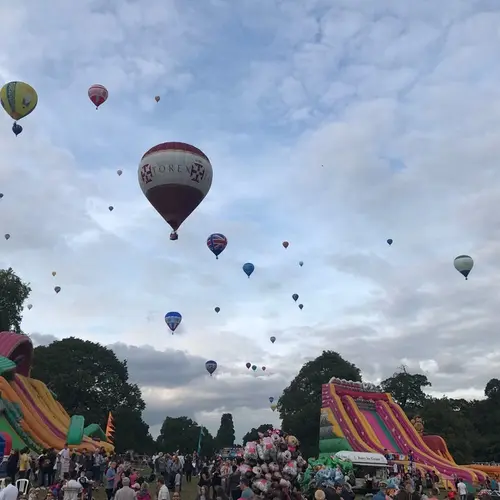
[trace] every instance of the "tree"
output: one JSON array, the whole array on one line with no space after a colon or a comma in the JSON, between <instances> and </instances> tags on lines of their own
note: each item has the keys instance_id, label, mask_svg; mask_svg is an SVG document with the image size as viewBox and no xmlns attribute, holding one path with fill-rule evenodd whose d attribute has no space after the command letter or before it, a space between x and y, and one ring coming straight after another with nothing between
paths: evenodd
<instances>
[{"instance_id":1,"label":"tree","mask_svg":"<svg viewBox=\"0 0 500 500\"><path fill-rule=\"evenodd\" d=\"M224 413L221 417L221 421L220 426L215 439L215 442L217 449L234 446L235 438L235 432L232 414L230 413Z\"/></svg>"},{"instance_id":2,"label":"tree","mask_svg":"<svg viewBox=\"0 0 500 500\"><path fill-rule=\"evenodd\" d=\"M193 420L185 416L175 418L167 416L162 425L157 441L157 447L162 451L171 453L179 450L185 454L192 453L197 450L200 437L200 426ZM201 444L201 456L212 456L214 452L214 441L213 437L207 429L203 426Z\"/></svg>"},{"instance_id":3,"label":"tree","mask_svg":"<svg viewBox=\"0 0 500 500\"><path fill-rule=\"evenodd\" d=\"M22 311L24 302L28 297L31 291L29 284L24 283L14 272L12 268L5 270L0 270L0 331L14 331L21 334Z\"/></svg>"},{"instance_id":4,"label":"tree","mask_svg":"<svg viewBox=\"0 0 500 500\"><path fill-rule=\"evenodd\" d=\"M273 429L274 426L271 424L262 424L257 428L253 428L249 431L243 436L243 445L244 445L248 442L253 441L257 441L259 438L259 433L264 433L269 430Z\"/></svg>"},{"instance_id":5,"label":"tree","mask_svg":"<svg viewBox=\"0 0 500 500\"><path fill-rule=\"evenodd\" d=\"M353 364L345 360L337 353L333 351L325 351L314 360L306 363L291 383L284 391L278 402L278 409L283 422L282 427L284 431L294 435L300 440L303 456L309 456L317 455L319 435L319 420L322 401L322 384L328 383L332 377L355 381L361 381L360 370Z\"/></svg>"},{"instance_id":6,"label":"tree","mask_svg":"<svg viewBox=\"0 0 500 500\"><path fill-rule=\"evenodd\" d=\"M149 431L149 426L142 420L141 413L135 410L126 407L122 407L113 412L115 430L114 439L115 449L119 454L131 449L142 454L153 454L156 450L156 444Z\"/></svg>"},{"instance_id":7,"label":"tree","mask_svg":"<svg viewBox=\"0 0 500 500\"><path fill-rule=\"evenodd\" d=\"M106 421L108 411L112 411L116 418L116 430L115 447L120 450L129 447L120 442L121 436L125 437L129 433L136 432L136 442L147 442L148 438L147 426L133 426L123 434L119 427L120 414L125 422L139 422L145 406L139 386L129 383L126 361L120 361L112 350L97 343L72 337L54 342L47 346L40 346L35 349L32 376L44 381L50 389L57 394L59 401L70 414L84 415L86 423L97 423L102 426Z\"/></svg>"},{"instance_id":8,"label":"tree","mask_svg":"<svg viewBox=\"0 0 500 500\"><path fill-rule=\"evenodd\" d=\"M489 380L485 388L484 392L486 397L490 400L498 401L500 398L500 380L496 378L494 378Z\"/></svg>"},{"instance_id":9,"label":"tree","mask_svg":"<svg viewBox=\"0 0 500 500\"><path fill-rule=\"evenodd\" d=\"M409 374L404 366L399 371L395 373L390 377L381 382L381 386L384 391L390 393L393 398L400 406L406 412L418 411L423 405L427 397L421 388L431 386L431 384L425 375L419 374Z\"/></svg>"}]
</instances>

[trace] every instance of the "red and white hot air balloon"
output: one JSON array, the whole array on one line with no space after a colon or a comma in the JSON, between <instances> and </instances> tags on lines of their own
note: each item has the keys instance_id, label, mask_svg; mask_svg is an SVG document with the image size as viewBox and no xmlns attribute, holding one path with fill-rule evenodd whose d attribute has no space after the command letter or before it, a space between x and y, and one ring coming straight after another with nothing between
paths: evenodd
<instances>
[{"instance_id":1,"label":"red and white hot air balloon","mask_svg":"<svg viewBox=\"0 0 500 500\"><path fill-rule=\"evenodd\" d=\"M177 239L177 230L186 219L198 206L209 192L212 182L213 172L211 164L207 156L199 149L191 145L180 142L166 142L153 147L143 155L138 168L138 178L139 184L144 194L152 205L170 226L174 229L170 236L171 241Z\"/></svg>"},{"instance_id":2,"label":"red and white hot air balloon","mask_svg":"<svg viewBox=\"0 0 500 500\"><path fill-rule=\"evenodd\" d=\"M108 98L108 91L103 85L97 84L93 84L95 85L90 86L88 90L88 94L89 98L96 107L97 110Z\"/></svg>"}]
</instances>

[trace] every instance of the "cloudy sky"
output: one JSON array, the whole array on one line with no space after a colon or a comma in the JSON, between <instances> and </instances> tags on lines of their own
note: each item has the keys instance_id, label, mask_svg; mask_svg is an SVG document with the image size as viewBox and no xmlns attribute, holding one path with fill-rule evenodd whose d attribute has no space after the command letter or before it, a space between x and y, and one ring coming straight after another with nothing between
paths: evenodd
<instances>
[{"instance_id":1,"label":"cloudy sky","mask_svg":"<svg viewBox=\"0 0 500 500\"><path fill-rule=\"evenodd\" d=\"M139 1L96 0L36 2L21 1L0 4L1 81L22 80L34 85L40 98L37 110L21 122L25 130L17 139L11 132L12 120L3 112L0 117L1 170L0 234L11 233L11 239L0 244L0 266L10 266L32 285L32 310L25 314L23 328L42 340L75 336L112 345L119 357L128 359L132 380L140 384L148 406L144 416L156 434L165 415L189 415L216 432L222 411L233 412L238 437L263 422L279 423L269 409L268 396L278 397L305 360L332 348L360 367L365 380L375 382L392 373L402 362L429 375L436 394L479 396L500 362L496 336L500 319L500 223L497 212L500 195L500 62L500 5L494 0L423 0L411 3L394 0L205 0L150 0L146 7ZM144 152L158 143L171 140L191 143L202 149L213 163L214 179L209 196L181 228L178 242L169 241L170 228L147 202L137 183L137 167ZM211 232L224 232L230 243L218 262L205 246ZM471 254L476 264L468 282L452 268L455 255ZM97 112L86 95L93 83L105 84L111 96ZM183 322L173 337L168 333L163 316L169 310L182 312ZM203 369L206 359L215 359L220 365L213 379ZM248 280L240 268L247 261L255 263L256 271ZM244 366L248 361L268 369L253 376ZM300 312L290 295L298 293L305 308Z\"/></svg>"}]
</instances>

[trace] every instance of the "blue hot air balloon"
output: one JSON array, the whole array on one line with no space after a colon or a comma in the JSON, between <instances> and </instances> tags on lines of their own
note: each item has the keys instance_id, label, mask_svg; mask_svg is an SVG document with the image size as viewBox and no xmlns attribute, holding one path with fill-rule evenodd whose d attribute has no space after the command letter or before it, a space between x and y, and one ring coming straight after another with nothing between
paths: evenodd
<instances>
[{"instance_id":1,"label":"blue hot air balloon","mask_svg":"<svg viewBox=\"0 0 500 500\"><path fill-rule=\"evenodd\" d=\"M298 300L299 296L298 294L294 293L292 296L293 300L296 302Z\"/></svg>"},{"instance_id":2,"label":"blue hot air balloon","mask_svg":"<svg viewBox=\"0 0 500 500\"><path fill-rule=\"evenodd\" d=\"M388 240L387 238L387 243L389 246L392 245L393 241L393 239L389 238Z\"/></svg>"},{"instance_id":3,"label":"blue hot air balloon","mask_svg":"<svg viewBox=\"0 0 500 500\"><path fill-rule=\"evenodd\" d=\"M211 377L212 375L216 370L218 365L217 366L217 362L213 360L210 360L205 363L205 367Z\"/></svg>"},{"instance_id":4,"label":"blue hot air balloon","mask_svg":"<svg viewBox=\"0 0 500 500\"><path fill-rule=\"evenodd\" d=\"M299 261L299 266L302 267L304 263L302 262L304 261Z\"/></svg>"},{"instance_id":5,"label":"blue hot air balloon","mask_svg":"<svg viewBox=\"0 0 500 500\"><path fill-rule=\"evenodd\" d=\"M168 312L165 316L165 321L167 325L170 329L173 335L174 332L181 322L182 320L182 315L178 312Z\"/></svg>"},{"instance_id":6,"label":"blue hot air balloon","mask_svg":"<svg viewBox=\"0 0 500 500\"><path fill-rule=\"evenodd\" d=\"M207 239L207 245L208 247L216 257L218 260L218 256L223 252L227 245L227 238L223 234L219 233L215 233L210 235Z\"/></svg>"},{"instance_id":7,"label":"blue hot air balloon","mask_svg":"<svg viewBox=\"0 0 500 500\"><path fill-rule=\"evenodd\" d=\"M273 403L274 399L274 397L269 397L269 402L272 403Z\"/></svg>"},{"instance_id":8,"label":"blue hot air balloon","mask_svg":"<svg viewBox=\"0 0 500 500\"><path fill-rule=\"evenodd\" d=\"M247 275L249 279L251 275L254 271L255 267L252 263L245 263L242 268L246 275Z\"/></svg>"}]
</instances>

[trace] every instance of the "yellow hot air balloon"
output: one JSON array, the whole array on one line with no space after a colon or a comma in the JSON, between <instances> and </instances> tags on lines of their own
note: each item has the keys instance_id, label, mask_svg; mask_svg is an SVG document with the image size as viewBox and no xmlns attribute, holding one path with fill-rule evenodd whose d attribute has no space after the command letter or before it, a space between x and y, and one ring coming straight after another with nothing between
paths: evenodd
<instances>
[{"instance_id":1,"label":"yellow hot air balloon","mask_svg":"<svg viewBox=\"0 0 500 500\"><path fill-rule=\"evenodd\" d=\"M160 101L160 96L155 96L155 101L158 102Z\"/></svg>"},{"instance_id":2,"label":"yellow hot air balloon","mask_svg":"<svg viewBox=\"0 0 500 500\"><path fill-rule=\"evenodd\" d=\"M55 272L57 271L52 271L52 276L55 277L57 273Z\"/></svg>"},{"instance_id":3,"label":"yellow hot air balloon","mask_svg":"<svg viewBox=\"0 0 500 500\"><path fill-rule=\"evenodd\" d=\"M19 120L31 113L36 108L38 101L38 97L35 89L25 82L14 81L5 84L0 91L0 98L1 104L5 111L15 120Z\"/></svg>"},{"instance_id":4,"label":"yellow hot air balloon","mask_svg":"<svg viewBox=\"0 0 500 500\"><path fill-rule=\"evenodd\" d=\"M270 406L273 412L277 409L277 404L271 404L271 406Z\"/></svg>"}]
</instances>

